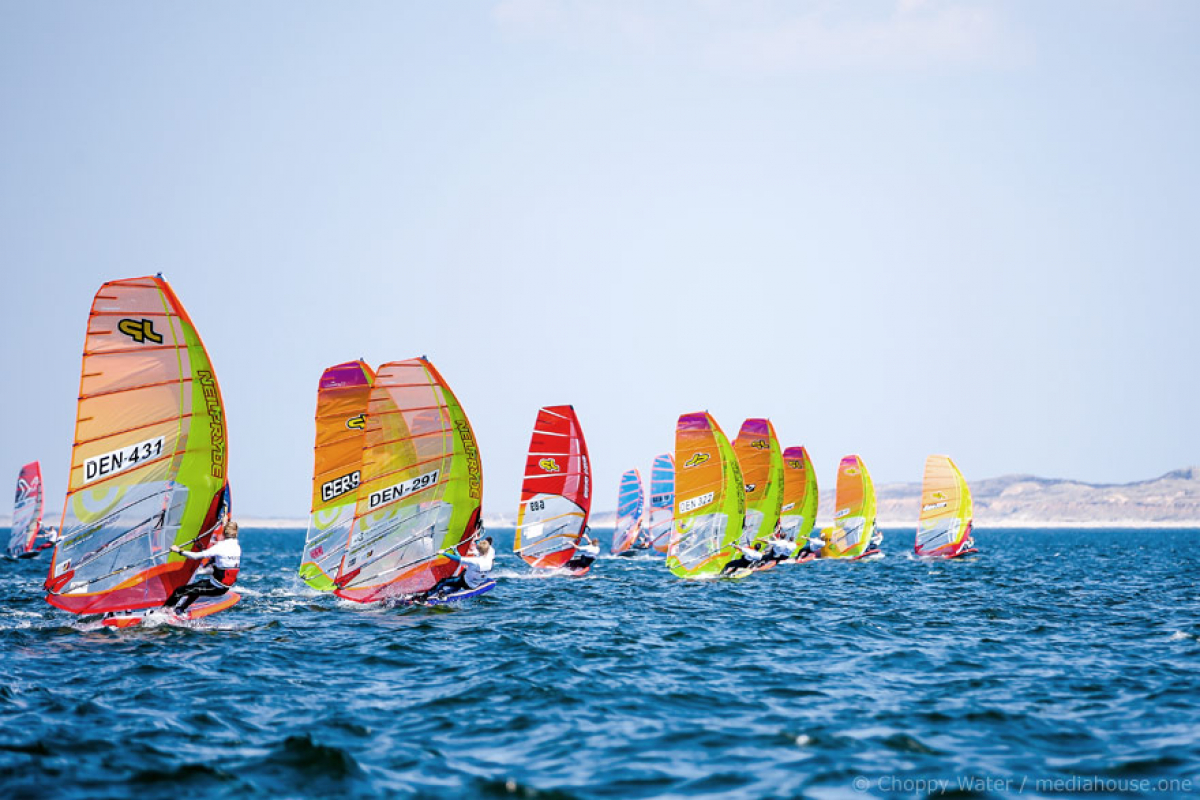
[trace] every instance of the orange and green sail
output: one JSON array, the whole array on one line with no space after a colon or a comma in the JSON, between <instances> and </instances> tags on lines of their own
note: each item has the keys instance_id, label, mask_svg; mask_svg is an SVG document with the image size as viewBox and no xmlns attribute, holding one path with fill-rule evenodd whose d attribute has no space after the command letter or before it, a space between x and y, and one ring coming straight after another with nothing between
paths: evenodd
<instances>
[{"instance_id":1,"label":"orange and green sail","mask_svg":"<svg viewBox=\"0 0 1200 800\"><path fill-rule=\"evenodd\" d=\"M330 367L324 371L318 385L311 512L299 575L313 588L319 591L331 591L336 587L334 581L348 542L348 534L354 518L362 476L361 469L368 403L375 374L365 362L357 360Z\"/></svg>"},{"instance_id":2,"label":"orange and green sail","mask_svg":"<svg viewBox=\"0 0 1200 800\"><path fill-rule=\"evenodd\" d=\"M677 423L675 446L675 490L674 523L666 560L668 568L676 575L683 578L714 576L736 555L735 545L741 535L745 516L745 497L743 479L737 458L730 443L713 417L705 411L681 415Z\"/></svg>"},{"instance_id":3,"label":"orange and green sail","mask_svg":"<svg viewBox=\"0 0 1200 800\"><path fill-rule=\"evenodd\" d=\"M88 320L68 488L60 532L46 584L48 603L77 614L123 611L161 606L173 590L189 581L200 563L169 552L173 544L185 549L204 548L229 511L228 472L229 459L224 408L212 364L194 324L167 282L159 276L106 282L96 294Z\"/></svg>"},{"instance_id":4,"label":"orange and green sail","mask_svg":"<svg viewBox=\"0 0 1200 800\"><path fill-rule=\"evenodd\" d=\"M921 506L916 536L915 551L918 556L949 557L957 555L971 535L973 523L973 503L969 486L955 463L946 455L931 455L926 460L922 487Z\"/></svg>"},{"instance_id":5,"label":"orange and green sail","mask_svg":"<svg viewBox=\"0 0 1200 800\"><path fill-rule=\"evenodd\" d=\"M784 487L784 465L780 445L772 424L769 419L746 419L732 445L743 475L746 504L746 514L741 543L747 545L768 539L773 533L780 516Z\"/></svg>"},{"instance_id":6,"label":"orange and green sail","mask_svg":"<svg viewBox=\"0 0 1200 800\"><path fill-rule=\"evenodd\" d=\"M458 564L446 555L453 549L464 555L480 518L482 495L482 466L473 430L457 398L432 364L423 357L384 364L377 370L368 400L355 514L337 576L335 595L358 602L375 602L426 591L457 570Z\"/></svg>"},{"instance_id":7,"label":"orange and green sail","mask_svg":"<svg viewBox=\"0 0 1200 800\"><path fill-rule=\"evenodd\" d=\"M780 528L785 538L796 545L793 555L805 544L813 529L818 509L818 489L816 473L805 447L789 447L783 452L784 474L783 500L780 515Z\"/></svg>"},{"instance_id":8,"label":"orange and green sail","mask_svg":"<svg viewBox=\"0 0 1200 800\"><path fill-rule=\"evenodd\" d=\"M848 455L841 460L837 474L834 526L824 530L826 544L821 555L826 558L856 558L867 550L875 530L876 512L876 500L873 484L865 465L857 455Z\"/></svg>"}]
</instances>

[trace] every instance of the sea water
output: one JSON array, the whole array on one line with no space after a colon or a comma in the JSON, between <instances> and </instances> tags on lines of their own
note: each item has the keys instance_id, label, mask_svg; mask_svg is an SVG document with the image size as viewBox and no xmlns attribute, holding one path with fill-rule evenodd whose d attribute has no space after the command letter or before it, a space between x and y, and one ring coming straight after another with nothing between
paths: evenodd
<instances>
[{"instance_id":1,"label":"sea water","mask_svg":"<svg viewBox=\"0 0 1200 800\"><path fill-rule=\"evenodd\" d=\"M742 581L688 582L674 578L659 560L602 558L582 580L534 575L511 552L511 531L498 532L497 589L453 607L404 609L363 607L310 591L295 576L303 532L243 529L242 602L234 610L188 626L108 630L48 606L39 590L49 558L0 564L0 796L69 798L379 796L454 797L777 797L936 796L1195 795L1200 789L1200 563L1195 531L978 531L979 557L932 564L908 556L912 531L889 533L884 561L781 566Z\"/></svg>"}]
</instances>

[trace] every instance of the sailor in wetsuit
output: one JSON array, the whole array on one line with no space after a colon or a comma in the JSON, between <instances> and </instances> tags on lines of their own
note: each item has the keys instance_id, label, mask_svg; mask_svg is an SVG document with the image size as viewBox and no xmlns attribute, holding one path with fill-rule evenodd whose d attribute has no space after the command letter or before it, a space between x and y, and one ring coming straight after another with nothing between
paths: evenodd
<instances>
[{"instance_id":1,"label":"sailor in wetsuit","mask_svg":"<svg viewBox=\"0 0 1200 800\"><path fill-rule=\"evenodd\" d=\"M826 543L819 533L815 535L807 537L806 542L800 550L796 557L798 561L809 560L809 557L815 558L819 558Z\"/></svg>"},{"instance_id":2,"label":"sailor in wetsuit","mask_svg":"<svg viewBox=\"0 0 1200 800\"><path fill-rule=\"evenodd\" d=\"M744 568L754 569L761 565L764 559L761 541L755 541L752 548L740 544L735 546L743 555L732 560L725 565L719 574L726 575Z\"/></svg>"},{"instance_id":3,"label":"sailor in wetsuit","mask_svg":"<svg viewBox=\"0 0 1200 800\"><path fill-rule=\"evenodd\" d=\"M212 558L212 572L199 577L192 582L175 590L164 604L164 608L171 608L175 613L183 615L194 601L202 597L216 597L226 594L235 584L240 563L241 549L238 540L238 524L230 519L213 537L214 541L209 548L201 551L184 551L173 544L170 549L174 553L180 554L190 560Z\"/></svg>"},{"instance_id":4,"label":"sailor in wetsuit","mask_svg":"<svg viewBox=\"0 0 1200 800\"><path fill-rule=\"evenodd\" d=\"M594 562L600 553L599 545L589 536L590 526L585 527L581 540L575 544L575 552L571 559L563 565L565 569L573 570L586 568Z\"/></svg>"},{"instance_id":5,"label":"sailor in wetsuit","mask_svg":"<svg viewBox=\"0 0 1200 800\"><path fill-rule=\"evenodd\" d=\"M494 563L495 552L492 537L488 536L476 544L472 544L467 556L462 556L453 550L446 553L448 557L460 563L464 568L441 580L430 589L412 597L413 602L423 602L435 596L445 596L460 591L476 588L488 580L488 574ZM481 525L478 530L483 530Z\"/></svg>"},{"instance_id":6,"label":"sailor in wetsuit","mask_svg":"<svg viewBox=\"0 0 1200 800\"><path fill-rule=\"evenodd\" d=\"M777 528L769 542L770 546L764 557L764 563L771 562L780 562L789 559L794 548L794 543L784 537L781 531Z\"/></svg>"},{"instance_id":7,"label":"sailor in wetsuit","mask_svg":"<svg viewBox=\"0 0 1200 800\"><path fill-rule=\"evenodd\" d=\"M880 551L883 538L883 532L876 527L873 532L872 537L868 545L864 551L864 555L879 551Z\"/></svg>"}]
</instances>

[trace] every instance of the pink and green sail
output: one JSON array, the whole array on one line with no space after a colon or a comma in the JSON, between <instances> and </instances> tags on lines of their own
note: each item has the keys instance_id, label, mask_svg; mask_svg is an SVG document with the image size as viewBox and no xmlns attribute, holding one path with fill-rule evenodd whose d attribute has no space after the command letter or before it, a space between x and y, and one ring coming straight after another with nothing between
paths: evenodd
<instances>
[{"instance_id":1,"label":"pink and green sail","mask_svg":"<svg viewBox=\"0 0 1200 800\"><path fill-rule=\"evenodd\" d=\"M733 445L743 476L746 499L746 514L741 543L747 546L767 539L773 534L780 515L784 486L783 459L778 439L772 424L768 419L752 418L745 420Z\"/></svg>"},{"instance_id":2,"label":"pink and green sail","mask_svg":"<svg viewBox=\"0 0 1200 800\"><path fill-rule=\"evenodd\" d=\"M784 487L780 517L780 530L784 537L795 545L793 556L803 547L813 529L818 509L818 489L816 472L805 447L789 447L783 452L784 474Z\"/></svg>"},{"instance_id":3,"label":"pink and green sail","mask_svg":"<svg viewBox=\"0 0 1200 800\"><path fill-rule=\"evenodd\" d=\"M707 411L681 415L677 423L675 449L676 464L674 526L666 560L667 567L678 577L689 579L715 577L736 554L735 545L741 535L745 516L745 497L743 479L736 455L719 425Z\"/></svg>"},{"instance_id":4,"label":"pink and green sail","mask_svg":"<svg viewBox=\"0 0 1200 800\"><path fill-rule=\"evenodd\" d=\"M876 527L876 501L873 483L865 465L857 455L848 455L841 460L837 475L834 526L824 530L826 543L821 555L826 558L856 558L864 554L869 546Z\"/></svg>"}]
</instances>

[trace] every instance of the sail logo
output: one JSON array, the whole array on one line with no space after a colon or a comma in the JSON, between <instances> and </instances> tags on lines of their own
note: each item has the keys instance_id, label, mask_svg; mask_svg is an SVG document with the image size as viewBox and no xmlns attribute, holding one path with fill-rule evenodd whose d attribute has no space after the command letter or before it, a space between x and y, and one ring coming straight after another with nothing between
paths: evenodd
<instances>
[{"instance_id":1,"label":"sail logo","mask_svg":"<svg viewBox=\"0 0 1200 800\"><path fill-rule=\"evenodd\" d=\"M464 419L457 419L455 423L466 459L469 495L473 499L482 499L482 479L480 461L477 449L469 423Z\"/></svg>"},{"instance_id":2,"label":"sail logo","mask_svg":"<svg viewBox=\"0 0 1200 800\"><path fill-rule=\"evenodd\" d=\"M165 437L160 436L87 459L84 464L84 483L108 477L132 468L145 461L157 458L163 454Z\"/></svg>"},{"instance_id":3,"label":"sail logo","mask_svg":"<svg viewBox=\"0 0 1200 800\"><path fill-rule=\"evenodd\" d=\"M945 508L948 506L948 503L944 501L938 502L922 505L922 512Z\"/></svg>"},{"instance_id":4,"label":"sail logo","mask_svg":"<svg viewBox=\"0 0 1200 800\"><path fill-rule=\"evenodd\" d=\"M682 465L687 468L701 465L709 461L711 457L710 454L706 453L697 452Z\"/></svg>"},{"instance_id":5,"label":"sail logo","mask_svg":"<svg viewBox=\"0 0 1200 800\"><path fill-rule=\"evenodd\" d=\"M848 467L843 470L844 474L853 476L859 474L860 470L856 467Z\"/></svg>"},{"instance_id":6,"label":"sail logo","mask_svg":"<svg viewBox=\"0 0 1200 800\"><path fill-rule=\"evenodd\" d=\"M795 506L795 502L789 503L781 507L781 513L783 513L792 510Z\"/></svg>"},{"instance_id":7,"label":"sail logo","mask_svg":"<svg viewBox=\"0 0 1200 800\"><path fill-rule=\"evenodd\" d=\"M210 370L197 370L196 375L199 381L204 400L210 420L209 429L212 458L210 470L211 477L223 480L225 473L226 438L223 411L215 378Z\"/></svg>"},{"instance_id":8,"label":"sail logo","mask_svg":"<svg viewBox=\"0 0 1200 800\"><path fill-rule=\"evenodd\" d=\"M768 449L769 445L765 440L758 439L751 442L749 446L756 449L763 450Z\"/></svg>"},{"instance_id":9,"label":"sail logo","mask_svg":"<svg viewBox=\"0 0 1200 800\"><path fill-rule=\"evenodd\" d=\"M681 501L679 509L679 514L686 514L692 511L700 508L712 502L715 497L715 492L709 492L697 497Z\"/></svg>"},{"instance_id":10,"label":"sail logo","mask_svg":"<svg viewBox=\"0 0 1200 800\"><path fill-rule=\"evenodd\" d=\"M936 491L931 494L931 499L935 501L943 501L948 499L946 494L942 491Z\"/></svg>"},{"instance_id":11,"label":"sail logo","mask_svg":"<svg viewBox=\"0 0 1200 800\"><path fill-rule=\"evenodd\" d=\"M796 469L801 469L803 465L801 461L797 459L789 459L786 463L789 468Z\"/></svg>"},{"instance_id":12,"label":"sail logo","mask_svg":"<svg viewBox=\"0 0 1200 800\"><path fill-rule=\"evenodd\" d=\"M163 337L154 330L153 321L148 319L135 320L126 318L119 321L117 328L119 332L129 337L138 343L152 342L158 344L163 343Z\"/></svg>"},{"instance_id":13,"label":"sail logo","mask_svg":"<svg viewBox=\"0 0 1200 800\"><path fill-rule=\"evenodd\" d=\"M355 471L343 476L333 479L322 484L321 489L322 502L327 502L337 497L355 489L359 486L361 479L361 470L355 470Z\"/></svg>"},{"instance_id":14,"label":"sail logo","mask_svg":"<svg viewBox=\"0 0 1200 800\"><path fill-rule=\"evenodd\" d=\"M360 431L365 430L366 420L365 414L360 414L358 415L347 419L345 423L347 429L356 430Z\"/></svg>"},{"instance_id":15,"label":"sail logo","mask_svg":"<svg viewBox=\"0 0 1200 800\"><path fill-rule=\"evenodd\" d=\"M851 508L848 507L838 510L835 515L835 519L839 519L850 514Z\"/></svg>"},{"instance_id":16,"label":"sail logo","mask_svg":"<svg viewBox=\"0 0 1200 800\"><path fill-rule=\"evenodd\" d=\"M395 502L436 484L440 474L440 470L435 470L394 485L371 493L368 499L368 510L372 510L385 504Z\"/></svg>"},{"instance_id":17,"label":"sail logo","mask_svg":"<svg viewBox=\"0 0 1200 800\"><path fill-rule=\"evenodd\" d=\"M538 464L541 469L547 472L559 472L560 468L554 458L542 458Z\"/></svg>"}]
</instances>

